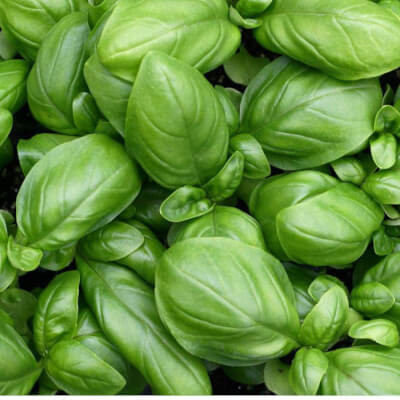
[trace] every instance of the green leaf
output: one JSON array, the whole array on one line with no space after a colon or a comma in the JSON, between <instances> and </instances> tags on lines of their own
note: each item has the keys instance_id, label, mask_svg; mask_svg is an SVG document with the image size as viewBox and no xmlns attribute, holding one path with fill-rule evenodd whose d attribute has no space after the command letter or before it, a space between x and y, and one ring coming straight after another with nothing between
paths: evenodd
<instances>
[{"instance_id":1,"label":"green leaf","mask_svg":"<svg viewBox=\"0 0 400 400\"><path fill-rule=\"evenodd\" d=\"M397 158L397 141L395 137L390 133L383 133L376 137L374 137L370 140L370 144L371 154L374 161L378 168L383 169L388 169L394 166L396 162Z\"/></svg>"},{"instance_id":2,"label":"green leaf","mask_svg":"<svg viewBox=\"0 0 400 400\"><path fill-rule=\"evenodd\" d=\"M390 105L383 105L378 111L375 118L374 127L375 132L382 133L391 133L396 135L400 133L400 112L394 107Z\"/></svg>"},{"instance_id":3,"label":"green leaf","mask_svg":"<svg viewBox=\"0 0 400 400\"><path fill-rule=\"evenodd\" d=\"M40 48L36 61L29 76L27 86L29 107L35 119L47 128L57 132L74 135L83 134L75 124L73 116L73 102L77 95L85 90L85 84L83 76L83 64L85 57L85 43L89 33L89 27L87 21L87 16L83 13L72 13L62 19L46 37Z\"/></svg>"},{"instance_id":4,"label":"green leaf","mask_svg":"<svg viewBox=\"0 0 400 400\"><path fill-rule=\"evenodd\" d=\"M0 294L0 309L4 310L11 318L15 329L22 337L28 341L30 339L31 335L30 327L28 325L28 320L34 315L37 305L37 301L34 295L27 291L17 288L10 288Z\"/></svg>"},{"instance_id":5,"label":"green leaf","mask_svg":"<svg viewBox=\"0 0 400 400\"><path fill-rule=\"evenodd\" d=\"M400 363L400 350L396 348L387 348L377 345L368 345L366 346L358 346L339 349L326 354L329 360L329 365L328 370L321 383L320 392L321 395L337 395L341 396L364 395L391 395L400 393L399 375Z\"/></svg>"},{"instance_id":6,"label":"green leaf","mask_svg":"<svg viewBox=\"0 0 400 400\"><path fill-rule=\"evenodd\" d=\"M142 246L122 259L118 260L119 264L129 267L139 275L143 279L150 284L154 286L155 271L157 267L159 259L160 259L165 249L163 245L151 230L145 225L139 221L130 219L131 220L125 221L131 226L140 231L144 238L144 242Z\"/></svg>"},{"instance_id":7,"label":"green leaf","mask_svg":"<svg viewBox=\"0 0 400 400\"><path fill-rule=\"evenodd\" d=\"M247 385L258 385L264 383L264 364L259 364L259 365L240 367L228 367L226 366L222 367L225 375L230 379L236 382Z\"/></svg>"},{"instance_id":8,"label":"green leaf","mask_svg":"<svg viewBox=\"0 0 400 400\"><path fill-rule=\"evenodd\" d=\"M328 175L315 171L300 171L287 174L277 175L258 184L251 194L249 205L251 214L260 222L263 231L267 246L273 254L282 260L288 260L314 266L324 266L328 265L338 267L352 263L364 253L370 241L373 232L378 229L383 219L383 213L379 206L366 195L362 190L352 184L342 183Z\"/></svg>"},{"instance_id":9,"label":"green leaf","mask_svg":"<svg viewBox=\"0 0 400 400\"><path fill-rule=\"evenodd\" d=\"M105 262L112 261L117 261L129 255L143 245L144 241L144 237L140 231L127 223L116 221L111 222L111 223L87 236L80 242L79 253L85 257L91 259Z\"/></svg>"},{"instance_id":10,"label":"green leaf","mask_svg":"<svg viewBox=\"0 0 400 400\"><path fill-rule=\"evenodd\" d=\"M54 383L62 390L71 395L111 395L119 393L126 384L125 380L121 374L100 358L93 352L76 340L63 340L52 347L45 362L46 372Z\"/></svg>"},{"instance_id":11,"label":"green leaf","mask_svg":"<svg viewBox=\"0 0 400 400\"><path fill-rule=\"evenodd\" d=\"M396 205L400 205L400 169L391 169L389 170L382 170L369 175L362 186L363 190L368 194L376 201L381 204Z\"/></svg>"},{"instance_id":12,"label":"green leaf","mask_svg":"<svg viewBox=\"0 0 400 400\"><path fill-rule=\"evenodd\" d=\"M297 346L297 335L299 323L294 301L294 294L284 269L278 260L262 250L231 239L230 238L196 238L180 242L174 245L163 254L156 272L156 296L158 310L163 321L181 346L197 356L223 365L234 366L253 365L274 357L280 357L287 354ZM189 295L191 302L187 301Z\"/></svg>"},{"instance_id":13,"label":"green leaf","mask_svg":"<svg viewBox=\"0 0 400 400\"><path fill-rule=\"evenodd\" d=\"M395 207L390 205L381 205L382 208L385 214L388 218L393 220L398 219L400 218L400 214L399 210Z\"/></svg>"},{"instance_id":14,"label":"green leaf","mask_svg":"<svg viewBox=\"0 0 400 400\"><path fill-rule=\"evenodd\" d=\"M270 62L268 58L262 57L255 57L248 53L248 52L244 46L241 46L238 53L237 53L224 63L223 67L225 72L229 78L231 80L235 83L247 86L250 82L257 74L260 70L266 66Z\"/></svg>"},{"instance_id":15,"label":"green leaf","mask_svg":"<svg viewBox=\"0 0 400 400\"><path fill-rule=\"evenodd\" d=\"M394 347L398 346L399 342L399 333L396 324L391 321L384 319L377 319L369 321L358 321L352 325L349 331L349 336L355 339L366 339L371 340L375 342L384 346L390 347Z\"/></svg>"},{"instance_id":16,"label":"green leaf","mask_svg":"<svg viewBox=\"0 0 400 400\"><path fill-rule=\"evenodd\" d=\"M74 123L77 128L80 132L93 133L95 131L98 121L100 117L100 113L95 102L93 97L90 93L86 92L81 92L73 99L72 106L72 111Z\"/></svg>"},{"instance_id":17,"label":"green leaf","mask_svg":"<svg viewBox=\"0 0 400 400\"><path fill-rule=\"evenodd\" d=\"M251 17L260 14L266 10L272 2L272 0L239 0L236 4L236 8L240 13L242 15L245 17Z\"/></svg>"},{"instance_id":18,"label":"green leaf","mask_svg":"<svg viewBox=\"0 0 400 400\"><path fill-rule=\"evenodd\" d=\"M113 75L100 63L97 54L93 54L85 64L84 71L84 76L91 93L95 99L96 103L103 114L120 134L123 135L125 127L125 123L129 97L132 89L132 84Z\"/></svg>"},{"instance_id":19,"label":"green leaf","mask_svg":"<svg viewBox=\"0 0 400 400\"><path fill-rule=\"evenodd\" d=\"M246 134L240 134L234 136L230 141L230 151L233 153L240 150L244 157L244 167L243 176L250 179L261 179L270 175L271 169L267 158L261 146L253 136Z\"/></svg>"},{"instance_id":20,"label":"green leaf","mask_svg":"<svg viewBox=\"0 0 400 400\"><path fill-rule=\"evenodd\" d=\"M161 205L160 210L161 215L167 220L171 222L182 222L209 213L214 208L215 204L209 199L208 199L206 191L200 188L189 186L183 186L174 192L166 199L165 199Z\"/></svg>"},{"instance_id":21,"label":"green leaf","mask_svg":"<svg viewBox=\"0 0 400 400\"><path fill-rule=\"evenodd\" d=\"M285 57L280 57L262 69L250 83L243 96L241 107L241 133L251 133L259 141L272 165L283 170L294 170L316 167L334 161L359 149L373 133L372 121L381 104L382 94L378 80L374 79L351 82L344 82L328 77L323 73Z\"/></svg>"},{"instance_id":22,"label":"green leaf","mask_svg":"<svg viewBox=\"0 0 400 400\"><path fill-rule=\"evenodd\" d=\"M75 139L75 137L57 134L39 134L27 139L19 139L17 147L19 162L25 177L35 164L39 161L51 150L61 144Z\"/></svg>"},{"instance_id":23,"label":"green leaf","mask_svg":"<svg viewBox=\"0 0 400 400\"><path fill-rule=\"evenodd\" d=\"M255 38L265 48L275 53L287 55L338 79L354 81L367 78L379 76L398 67L400 60L400 28L397 15L372 1L366 3L362 0L354 0L350 9L348 0L338 0L334 2L327 0L313 0L306 3L300 0L278 0L273 2L273 7L269 7L262 16L262 26L255 31ZM340 49L339 53L333 49ZM363 23L354 23L361 20ZM351 109L346 107L347 112ZM313 34L318 31L318 35ZM379 51L379 57L376 56Z\"/></svg>"},{"instance_id":24,"label":"green leaf","mask_svg":"<svg viewBox=\"0 0 400 400\"><path fill-rule=\"evenodd\" d=\"M366 271L361 283L365 283L378 282L385 286L387 290L391 293L395 300L393 305L382 317L396 322L400 320L400 309L399 305L400 295L400 253L396 251L394 253L382 259Z\"/></svg>"},{"instance_id":25,"label":"green leaf","mask_svg":"<svg viewBox=\"0 0 400 400\"><path fill-rule=\"evenodd\" d=\"M1 31L0 34L0 58L4 60L7 60L15 58L17 51L15 41L7 34L3 31Z\"/></svg>"},{"instance_id":26,"label":"green leaf","mask_svg":"<svg viewBox=\"0 0 400 400\"><path fill-rule=\"evenodd\" d=\"M4 144L4 143L8 137L13 127L13 116L10 111L4 108L0 108L0 146Z\"/></svg>"},{"instance_id":27,"label":"green leaf","mask_svg":"<svg viewBox=\"0 0 400 400\"><path fill-rule=\"evenodd\" d=\"M91 26L94 26L99 19L107 12L112 10L116 5L118 1L119 0L88 0L89 9L88 7L89 20L91 24Z\"/></svg>"},{"instance_id":28,"label":"green leaf","mask_svg":"<svg viewBox=\"0 0 400 400\"><path fill-rule=\"evenodd\" d=\"M41 355L46 355L49 350L56 343L64 339L68 339L74 336L76 329L78 317L78 303L80 276L77 271L68 271L56 276L50 283L41 293L39 297L37 309L34 316L33 326L34 328L34 341L36 348Z\"/></svg>"},{"instance_id":29,"label":"green leaf","mask_svg":"<svg viewBox=\"0 0 400 400\"><path fill-rule=\"evenodd\" d=\"M387 84L385 89L382 101L382 105L389 105L393 103L394 103L394 98L395 94L393 91L392 87L388 84ZM380 3L383 3L383 1L381 0ZM396 0L395 0L396 2L398 1Z\"/></svg>"},{"instance_id":30,"label":"green leaf","mask_svg":"<svg viewBox=\"0 0 400 400\"><path fill-rule=\"evenodd\" d=\"M78 257L77 262L82 280L82 286L85 297L104 333L117 347L123 356L143 374L155 394L209 394L211 390L209 379L203 363L189 354L180 347L164 327L159 317L156 307L152 289L137 277L135 273L123 267L91 261Z\"/></svg>"},{"instance_id":31,"label":"green leaf","mask_svg":"<svg viewBox=\"0 0 400 400\"><path fill-rule=\"evenodd\" d=\"M301 348L296 354L291 366L289 374L289 378L291 386L297 395L310 396L310 395L315 396L318 392L320 384L328 369L329 361L322 351L312 348Z\"/></svg>"},{"instance_id":32,"label":"green leaf","mask_svg":"<svg viewBox=\"0 0 400 400\"><path fill-rule=\"evenodd\" d=\"M244 156L240 151L236 151L231 156L219 172L205 184L204 183L203 188L207 193L208 197L215 202L220 202L232 196L238 188L242 179L244 167Z\"/></svg>"},{"instance_id":33,"label":"green leaf","mask_svg":"<svg viewBox=\"0 0 400 400\"><path fill-rule=\"evenodd\" d=\"M232 23L237 26L242 28L249 29L254 29L259 27L262 23L262 21L258 19L254 18L245 18L241 15L237 9L232 6L229 9L229 18Z\"/></svg>"},{"instance_id":34,"label":"green leaf","mask_svg":"<svg viewBox=\"0 0 400 400\"><path fill-rule=\"evenodd\" d=\"M114 76L133 82L143 58L150 50L158 50L177 58L188 64L197 68L203 73L213 70L233 54L240 44L240 30L228 20L228 8L226 0L214 0L210 2L199 2L195 0L158 0L135 2L128 0L120 0L108 20L98 43L97 49L100 61Z\"/></svg>"},{"instance_id":35,"label":"green leaf","mask_svg":"<svg viewBox=\"0 0 400 400\"><path fill-rule=\"evenodd\" d=\"M124 359L113 344L106 339L95 319L93 315L88 308L84 308L79 311L78 329L77 327L76 340L78 341L94 353L101 359L112 367L122 375L126 381L127 384L121 392L121 394L129 394L133 395L142 393L146 383L142 375Z\"/></svg>"},{"instance_id":36,"label":"green leaf","mask_svg":"<svg viewBox=\"0 0 400 400\"><path fill-rule=\"evenodd\" d=\"M30 67L26 61L20 60L10 60L6 61L0 62L0 107L14 113L20 109L26 102L26 82Z\"/></svg>"},{"instance_id":37,"label":"green leaf","mask_svg":"<svg viewBox=\"0 0 400 400\"><path fill-rule=\"evenodd\" d=\"M127 149L134 157L153 180L165 188L175 189L184 185L199 186L204 184L217 174L226 162L228 147L229 134L223 110L214 89L202 74L192 67L178 60L159 52L150 52L144 59L134 84L128 106L125 136Z\"/></svg>"},{"instance_id":38,"label":"green leaf","mask_svg":"<svg viewBox=\"0 0 400 400\"><path fill-rule=\"evenodd\" d=\"M389 310L395 304L395 299L389 288L378 282L370 282L366 283L362 283L354 288L351 293L351 304L355 309L368 316L372 317L383 314Z\"/></svg>"},{"instance_id":39,"label":"green leaf","mask_svg":"<svg viewBox=\"0 0 400 400\"><path fill-rule=\"evenodd\" d=\"M40 267L52 271L59 271L67 267L72 263L75 256L76 250L76 244L74 244L64 247L55 251L44 251L42 259L40 263Z\"/></svg>"},{"instance_id":40,"label":"green leaf","mask_svg":"<svg viewBox=\"0 0 400 400\"><path fill-rule=\"evenodd\" d=\"M340 287L335 285L323 294L319 301L305 318L300 329L299 338L302 344L312 346L322 350L326 350L335 343L340 337L347 320L349 307L347 296L345 291Z\"/></svg>"},{"instance_id":41,"label":"green leaf","mask_svg":"<svg viewBox=\"0 0 400 400\"><path fill-rule=\"evenodd\" d=\"M8 259L11 265L15 268L22 271L27 272L32 271L38 268L42 259L43 253L40 249L24 246L16 242L12 236L10 236L8 241L7 254Z\"/></svg>"},{"instance_id":42,"label":"green leaf","mask_svg":"<svg viewBox=\"0 0 400 400\"><path fill-rule=\"evenodd\" d=\"M224 87L217 84L214 88L219 101L223 107L226 120L229 130L230 135L235 134L239 127L240 118L239 116L239 112L236 107L228 93Z\"/></svg>"},{"instance_id":43,"label":"green leaf","mask_svg":"<svg viewBox=\"0 0 400 400\"><path fill-rule=\"evenodd\" d=\"M305 316L309 313L315 304L314 301L308 293L308 288L313 280L317 275L311 270L305 269L302 267L289 263L285 263L284 265L290 281L293 287L296 302L296 307L301 321L304 320Z\"/></svg>"},{"instance_id":44,"label":"green leaf","mask_svg":"<svg viewBox=\"0 0 400 400\"><path fill-rule=\"evenodd\" d=\"M79 11L84 9L85 0L47 0L43 1L29 0L3 0L0 5L0 13L2 21L2 29L6 31L14 40L18 51L26 58L30 60L34 60L43 41L55 24L65 16L75 11Z\"/></svg>"},{"instance_id":45,"label":"green leaf","mask_svg":"<svg viewBox=\"0 0 400 400\"><path fill-rule=\"evenodd\" d=\"M0 355L0 369L1 373L0 390L0 395L25 395L29 394L36 381L39 377L42 369L35 359L32 353L24 341L12 326L0 319Z\"/></svg>"},{"instance_id":46,"label":"green leaf","mask_svg":"<svg viewBox=\"0 0 400 400\"><path fill-rule=\"evenodd\" d=\"M135 211L134 215L123 217L123 219L129 219L133 217L146 225L158 234L166 234L171 224L162 217L160 213L160 208L162 203L171 193L171 192L154 183L145 183L142 188L138 196L135 200L133 204ZM122 219L122 216L118 217Z\"/></svg>"},{"instance_id":47,"label":"green leaf","mask_svg":"<svg viewBox=\"0 0 400 400\"><path fill-rule=\"evenodd\" d=\"M391 254L393 251L395 244L391 237L386 234L385 229L382 225L374 234L373 237L373 245L375 253L379 256L383 256Z\"/></svg>"},{"instance_id":48,"label":"green leaf","mask_svg":"<svg viewBox=\"0 0 400 400\"><path fill-rule=\"evenodd\" d=\"M357 159L353 157L344 157L340 159L335 161L331 165L335 173L341 181L345 182L349 182L357 185L361 185L364 180L367 176L367 172L364 167L362 162Z\"/></svg>"},{"instance_id":49,"label":"green leaf","mask_svg":"<svg viewBox=\"0 0 400 400\"><path fill-rule=\"evenodd\" d=\"M172 225L167 237L169 247L176 243L196 237L224 237L240 241L246 244L266 250L263 236L258 222L248 214L234 207L220 206L216 206L210 213L195 219L182 223Z\"/></svg>"},{"instance_id":50,"label":"green leaf","mask_svg":"<svg viewBox=\"0 0 400 400\"><path fill-rule=\"evenodd\" d=\"M24 181L18 194L16 204L17 223L19 231L25 238L24 245L49 251L53 251L72 244L85 235L107 224L123 211L134 199L140 190L140 180L136 167L129 158L121 145L106 136L98 134L91 134L58 146L45 155L32 169Z\"/></svg>"},{"instance_id":51,"label":"green leaf","mask_svg":"<svg viewBox=\"0 0 400 400\"><path fill-rule=\"evenodd\" d=\"M308 293L313 300L317 303L321 298L330 288L334 287L338 287L344 290L347 296L348 294L348 290L344 284L344 283L334 276L326 274L319 275L313 280L308 288Z\"/></svg>"},{"instance_id":52,"label":"green leaf","mask_svg":"<svg viewBox=\"0 0 400 400\"><path fill-rule=\"evenodd\" d=\"M289 365L288 365L277 359L273 359L266 362L264 369L264 379L266 387L272 392L278 395L286 395L290 396L295 394L290 384L289 379Z\"/></svg>"}]
</instances>

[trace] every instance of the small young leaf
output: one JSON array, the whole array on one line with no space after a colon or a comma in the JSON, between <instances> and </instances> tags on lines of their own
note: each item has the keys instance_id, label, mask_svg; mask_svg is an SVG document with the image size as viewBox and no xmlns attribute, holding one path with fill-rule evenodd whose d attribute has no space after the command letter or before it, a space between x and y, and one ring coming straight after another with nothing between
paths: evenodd
<instances>
[{"instance_id":1,"label":"small young leaf","mask_svg":"<svg viewBox=\"0 0 400 400\"><path fill-rule=\"evenodd\" d=\"M299 337L302 344L315 347L322 350L326 350L338 340L342 334L343 328L347 320L349 307L346 292L340 287L335 285L322 295L319 301L305 318L300 330Z\"/></svg>"},{"instance_id":2,"label":"small young leaf","mask_svg":"<svg viewBox=\"0 0 400 400\"><path fill-rule=\"evenodd\" d=\"M356 185L361 185L361 184L367 176L367 172L364 167L362 162L354 157L344 157L331 163L331 165L339 179L344 182L348 182L352 183Z\"/></svg>"},{"instance_id":3,"label":"small young leaf","mask_svg":"<svg viewBox=\"0 0 400 400\"><path fill-rule=\"evenodd\" d=\"M395 245L391 237L386 234L385 229L382 225L373 235L373 244L374 250L376 255L381 256L389 255L393 252L394 246Z\"/></svg>"},{"instance_id":4,"label":"small young leaf","mask_svg":"<svg viewBox=\"0 0 400 400\"><path fill-rule=\"evenodd\" d=\"M374 319L376 320L364 321L358 321L352 325L349 331L349 336L355 339L366 339L371 340L381 345L389 347L394 347L398 346L399 342L399 333L396 325L394 322L384 319Z\"/></svg>"},{"instance_id":5,"label":"small young leaf","mask_svg":"<svg viewBox=\"0 0 400 400\"><path fill-rule=\"evenodd\" d=\"M400 131L400 113L395 107L388 105L383 105L378 111L375 117L374 128L375 132L382 133L391 133L397 135Z\"/></svg>"},{"instance_id":6,"label":"small young leaf","mask_svg":"<svg viewBox=\"0 0 400 400\"><path fill-rule=\"evenodd\" d=\"M215 89L218 98L224 110L226 120L229 130L230 135L233 135L238 130L239 124L239 113L238 111L224 87L217 85L216 84Z\"/></svg>"},{"instance_id":7,"label":"small young leaf","mask_svg":"<svg viewBox=\"0 0 400 400\"><path fill-rule=\"evenodd\" d=\"M39 267L43 254L43 252L39 249L29 247L21 245L15 241L11 235L8 240L7 255L8 259L12 266L15 268L25 272L33 271Z\"/></svg>"},{"instance_id":8,"label":"small young leaf","mask_svg":"<svg viewBox=\"0 0 400 400\"><path fill-rule=\"evenodd\" d=\"M236 4L236 8L242 16L247 17L245 18L257 16L266 10L272 2L272 0L239 0Z\"/></svg>"},{"instance_id":9,"label":"small young leaf","mask_svg":"<svg viewBox=\"0 0 400 400\"><path fill-rule=\"evenodd\" d=\"M270 175L271 169L267 158L259 142L252 136L248 134L240 134L233 137L230 141L230 148L231 152L240 151L244 157L244 167L243 176L250 179L262 179Z\"/></svg>"},{"instance_id":10,"label":"small young leaf","mask_svg":"<svg viewBox=\"0 0 400 400\"><path fill-rule=\"evenodd\" d=\"M229 18L232 23L239 27L241 27L247 29L254 29L259 27L262 25L262 21L260 19L250 18L245 18L239 13L237 9L231 6L229 10Z\"/></svg>"},{"instance_id":11,"label":"small young leaf","mask_svg":"<svg viewBox=\"0 0 400 400\"><path fill-rule=\"evenodd\" d=\"M246 49L242 46L239 51L239 52L234 55L227 61L223 65L225 72L232 81L238 84L247 86L257 73L263 68L270 62L268 58L259 57L255 57L249 54Z\"/></svg>"},{"instance_id":12,"label":"small young leaf","mask_svg":"<svg viewBox=\"0 0 400 400\"><path fill-rule=\"evenodd\" d=\"M42 259L40 263L40 267L52 271L59 271L69 266L72 262L75 256L76 250L76 243L62 248L58 250L52 251L44 251Z\"/></svg>"},{"instance_id":13,"label":"small young leaf","mask_svg":"<svg viewBox=\"0 0 400 400\"><path fill-rule=\"evenodd\" d=\"M342 288L348 296L348 291L345 285L337 278L331 275L323 274L316 277L309 286L307 291L311 298L317 303L326 292L331 288L336 286Z\"/></svg>"},{"instance_id":14,"label":"small young leaf","mask_svg":"<svg viewBox=\"0 0 400 400\"><path fill-rule=\"evenodd\" d=\"M382 314L389 310L395 304L395 299L389 288L378 282L369 282L358 285L351 291L351 305L357 310L367 316L372 317Z\"/></svg>"},{"instance_id":15,"label":"small young leaf","mask_svg":"<svg viewBox=\"0 0 400 400\"><path fill-rule=\"evenodd\" d=\"M161 205L160 210L161 215L167 220L171 222L182 222L205 214L211 211L215 205L211 200L207 198L207 193L203 189L191 186L183 186L175 191L166 199L165 199Z\"/></svg>"},{"instance_id":16,"label":"small young leaf","mask_svg":"<svg viewBox=\"0 0 400 400\"><path fill-rule=\"evenodd\" d=\"M383 133L375 137L373 137L370 141L371 156L378 168L383 169L388 169L394 166L396 162L397 158L397 141L394 135L390 133Z\"/></svg>"},{"instance_id":17,"label":"small young leaf","mask_svg":"<svg viewBox=\"0 0 400 400\"><path fill-rule=\"evenodd\" d=\"M217 175L204 185L203 188L211 199L216 202L219 202L229 198L235 193L241 182L243 175L245 158L242 153L236 150L228 160L223 167L217 174Z\"/></svg>"},{"instance_id":18,"label":"small young leaf","mask_svg":"<svg viewBox=\"0 0 400 400\"><path fill-rule=\"evenodd\" d=\"M314 348L301 348L297 352L290 368L289 377L290 384L296 394L305 396L308 395L316 395L318 391L321 382L328 369L329 361L322 351Z\"/></svg>"},{"instance_id":19,"label":"small young leaf","mask_svg":"<svg viewBox=\"0 0 400 400\"><path fill-rule=\"evenodd\" d=\"M82 133L94 133L95 130L100 117L100 113L94 100L92 94L85 92L81 92L73 99L72 106L72 112L74 123L78 130Z\"/></svg>"},{"instance_id":20,"label":"small young leaf","mask_svg":"<svg viewBox=\"0 0 400 400\"><path fill-rule=\"evenodd\" d=\"M232 380L239 383L247 385L258 385L264 382L264 367L263 363L258 365L241 367L232 367L224 366L223 368L224 374Z\"/></svg>"},{"instance_id":21,"label":"small young leaf","mask_svg":"<svg viewBox=\"0 0 400 400\"><path fill-rule=\"evenodd\" d=\"M382 105L391 105L394 101L394 97L395 95L392 88L389 84L387 84L385 90L382 100ZM382 3L382 2L383 1L379 2Z\"/></svg>"}]
</instances>

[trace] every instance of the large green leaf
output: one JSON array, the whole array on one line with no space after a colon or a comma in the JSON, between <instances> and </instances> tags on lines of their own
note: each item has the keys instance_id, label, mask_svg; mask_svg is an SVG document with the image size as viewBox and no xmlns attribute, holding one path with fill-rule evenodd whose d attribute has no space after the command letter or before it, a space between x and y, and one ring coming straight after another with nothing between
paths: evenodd
<instances>
[{"instance_id":1,"label":"large green leaf","mask_svg":"<svg viewBox=\"0 0 400 400\"><path fill-rule=\"evenodd\" d=\"M0 382L0 395L25 395L29 394L33 386L41 373L42 368L38 363L24 341L14 329L14 328L4 321L0 319Z\"/></svg>"},{"instance_id":2,"label":"large green leaf","mask_svg":"<svg viewBox=\"0 0 400 400\"><path fill-rule=\"evenodd\" d=\"M211 85L200 72L183 62L159 52L151 52L143 60L129 100L125 136L128 150L138 161L151 178L164 187L173 189L185 185L202 185L217 174L226 161L229 135L223 109Z\"/></svg>"},{"instance_id":3,"label":"large green leaf","mask_svg":"<svg viewBox=\"0 0 400 400\"><path fill-rule=\"evenodd\" d=\"M45 362L46 372L54 383L61 389L71 395L110 395L119 393L125 385L126 381L120 373L104 361L92 351L77 340L63 340L52 347Z\"/></svg>"},{"instance_id":4,"label":"large green leaf","mask_svg":"<svg viewBox=\"0 0 400 400\"><path fill-rule=\"evenodd\" d=\"M83 76L83 69L85 58L85 43L89 33L89 27L87 21L87 16L83 13L72 13L61 20L49 33L40 48L37 59L29 76L27 85L29 106L34 118L49 129L57 132L74 135L83 133L75 126L72 107L74 98L86 88Z\"/></svg>"},{"instance_id":5,"label":"large green leaf","mask_svg":"<svg viewBox=\"0 0 400 400\"><path fill-rule=\"evenodd\" d=\"M383 219L383 213L379 206L373 201L360 189L352 184L342 183L330 176L317 171L299 171L284 175L277 175L260 183L252 193L250 201L250 209L252 214L260 222L268 248L281 259L289 259L296 262L316 266L338 266L350 263L357 259L364 253L374 231L378 229Z\"/></svg>"},{"instance_id":6,"label":"large green leaf","mask_svg":"<svg viewBox=\"0 0 400 400\"><path fill-rule=\"evenodd\" d=\"M356 150L367 141L374 131L373 125L375 115L381 105L382 95L379 81L375 79L356 82L341 82L318 71L285 57L281 57L262 69L250 83L244 95L241 105L241 132L253 134L263 147L272 165L285 170L303 169L318 166L335 160Z\"/></svg>"},{"instance_id":7,"label":"large green leaf","mask_svg":"<svg viewBox=\"0 0 400 400\"><path fill-rule=\"evenodd\" d=\"M78 271L68 271L55 277L47 287L41 292L38 303L37 309L34 316L34 340L36 348L41 355L46 355L53 345L63 339L68 339L72 338L76 330L78 318L78 302L80 277Z\"/></svg>"},{"instance_id":8,"label":"large green leaf","mask_svg":"<svg viewBox=\"0 0 400 400\"><path fill-rule=\"evenodd\" d=\"M19 51L28 59L34 60L43 40L54 25L65 16L75 11L79 11L85 9L85 0L3 0L0 4L0 15L2 22L2 29L12 36Z\"/></svg>"},{"instance_id":9,"label":"large green leaf","mask_svg":"<svg viewBox=\"0 0 400 400\"><path fill-rule=\"evenodd\" d=\"M56 250L74 242L86 234L106 224L122 212L133 200L137 195L140 189L140 181L136 167L129 158L121 145L106 136L98 134L92 134L58 146L45 155L32 169L25 180L17 196L17 222L24 244L44 250Z\"/></svg>"},{"instance_id":10,"label":"large green leaf","mask_svg":"<svg viewBox=\"0 0 400 400\"><path fill-rule=\"evenodd\" d=\"M95 315L105 335L120 350L121 354L141 372L156 394L186 394L209 394L211 390L209 379L203 363L182 349L175 341L162 324L157 311L154 298L153 290L133 272L121 266L91 261L78 257L77 262L81 275L83 292L88 303Z\"/></svg>"},{"instance_id":11,"label":"large green leaf","mask_svg":"<svg viewBox=\"0 0 400 400\"><path fill-rule=\"evenodd\" d=\"M219 66L233 54L240 44L240 30L228 20L228 8L225 0L146 0L140 1L120 0L106 24L98 44L98 52L101 63L113 74L129 81L133 81L138 70L142 58L151 50L159 50L169 54L197 68L202 72L206 72Z\"/></svg>"},{"instance_id":12,"label":"large green leaf","mask_svg":"<svg viewBox=\"0 0 400 400\"><path fill-rule=\"evenodd\" d=\"M339 79L348 80L357 80L381 75L400 66L400 18L390 11L372 1L358 0L338 0L333 2L329 0L278 0L273 2L263 15L263 24L255 33L256 39L265 47L274 52L287 55L302 62L325 72Z\"/></svg>"},{"instance_id":13,"label":"large green leaf","mask_svg":"<svg viewBox=\"0 0 400 400\"><path fill-rule=\"evenodd\" d=\"M278 260L262 250L235 240L215 238L195 238L177 243L164 253L156 272L156 292L157 306L162 319L179 343L190 352L198 356L214 362L232 366L250 365L260 363L270 358L286 355L297 346L297 337L299 322L294 300L294 293L284 269Z\"/></svg>"},{"instance_id":14,"label":"large green leaf","mask_svg":"<svg viewBox=\"0 0 400 400\"><path fill-rule=\"evenodd\" d=\"M326 353L329 360L329 364L327 372L322 380L321 385L320 394L327 395L344 395L348 396L357 395L400 395L400 349L396 348L388 349L378 345L372 346L364 346L345 348Z\"/></svg>"}]
</instances>

